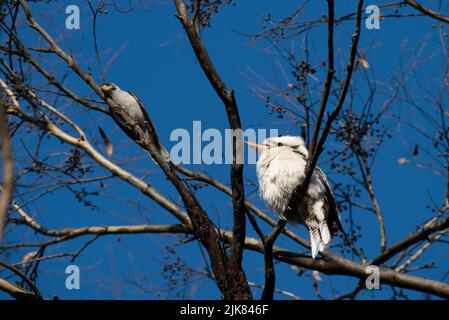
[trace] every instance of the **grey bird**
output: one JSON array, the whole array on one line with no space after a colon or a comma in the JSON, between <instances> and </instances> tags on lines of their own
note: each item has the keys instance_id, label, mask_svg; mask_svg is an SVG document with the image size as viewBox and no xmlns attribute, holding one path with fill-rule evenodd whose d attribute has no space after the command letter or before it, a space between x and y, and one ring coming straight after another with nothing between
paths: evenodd
<instances>
[{"instance_id":1,"label":"grey bird","mask_svg":"<svg viewBox=\"0 0 449 320\"><path fill-rule=\"evenodd\" d=\"M306 165L308 157L308 151L301 137L290 136L274 137L264 140L262 144L257 144L253 142L246 142L261 153L257 165L257 174L259 182L261 196L277 216L293 224L299 223L306 226L310 234L310 239L313 259L317 256L318 252L322 252L330 242L333 235L339 230L343 231L341 225L334 198L331 188L325 175L320 168L316 167L303 200L293 214L285 215L288 203L296 187L304 182L306 175Z\"/></svg>"},{"instance_id":2,"label":"grey bird","mask_svg":"<svg viewBox=\"0 0 449 320\"><path fill-rule=\"evenodd\" d=\"M152 137L156 145L156 147L159 153L168 159L168 152L160 143L153 124L147 111L138 97L133 93L122 90L116 85L112 83L106 83L101 86L102 93L104 93L106 102L108 102L113 119L126 134L133 140L137 142L139 139L135 132L122 117L125 116L129 119L134 122L135 125L139 126L143 133Z\"/></svg>"}]
</instances>

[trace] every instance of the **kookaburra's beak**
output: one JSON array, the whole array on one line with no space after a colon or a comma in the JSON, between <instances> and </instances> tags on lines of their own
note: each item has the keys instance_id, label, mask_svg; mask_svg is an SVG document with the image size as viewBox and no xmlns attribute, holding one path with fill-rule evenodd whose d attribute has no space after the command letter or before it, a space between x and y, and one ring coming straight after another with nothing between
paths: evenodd
<instances>
[{"instance_id":1,"label":"kookaburra's beak","mask_svg":"<svg viewBox=\"0 0 449 320\"><path fill-rule=\"evenodd\" d=\"M246 145L247 144L258 152L262 152L268 149L268 147L266 145L258 144L254 142L250 141L245 141Z\"/></svg>"}]
</instances>

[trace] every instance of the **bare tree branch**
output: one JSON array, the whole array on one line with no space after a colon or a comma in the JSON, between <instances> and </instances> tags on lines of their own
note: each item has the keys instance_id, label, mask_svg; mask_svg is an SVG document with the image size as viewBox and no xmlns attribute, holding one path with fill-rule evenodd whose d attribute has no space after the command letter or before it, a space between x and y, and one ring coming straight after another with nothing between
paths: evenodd
<instances>
[{"instance_id":1,"label":"bare tree branch","mask_svg":"<svg viewBox=\"0 0 449 320\"><path fill-rule=\"evenodd\" d=\"M40 292L40 291L34 283L25 275L18 269L10 264L0 260L0 266L2 266L11 271L20 277L31 289L34 293L36 297L36 299L42 300L43 298Z\"/></svg>"},{"instance_id":2,"label":"bare tree branch","mask_svg":"<svg viewBox=\"0 0 449 320\"><path fill-rule=\"evenodd\" d=\"M404 0L407 4L413 7L426 15L427 15L433 18L437 19L446 23L449 23L449 17L447 17L439 13L427 8L423 6L417 2L413 0Z\"/></svg>"},{"instance_id":3,"label":"bare tree branch","mask_svg":"<svg viewBox=\"0 0 449 320\"><path fill-rule=\"evenodd\" d=\"M373 259L369 264L373 264L380 265L405 249L423 240L425 240L433 233L442 230L446 229L449 225L449 217L428 223L423 226L400 241L392 245L388 248L379 256ZM448 210L446 208L444 211Z\"/></svg>"},{"instance_id":4,"label":"bare tree branch","mask_svg":"<svg viewBox=\"0 0 449 320\"><path fill-rule=\"evenodd\" d=\"M285 216L295 214L296 208L298 208L307 190L313 173L319 157L323 149L323 147L329 133L332 124L341 110L343 106L350 84L354 67L361 30L361 25L363 6L363 0L359 0L357 8L357 19L355 32L352 38L352 42L349 59L346 69L346 75L338 101L332 113L328 115L328 118L318 143L314 149L312 154L310 154L307 163L306 175L303 183L295 188L288 203Z\"/></svg>"},{"instance_id":5,"label":"bare tree branch","mask_svg":"<svg viewBox=\"0 0 449 320\"><path fill-rule=\"evenodd\" d=\"M251 299L251 293L242 267L243 249L243 243L246 233L245 199L243 177L243 164L239 159L242 154L242 141L240 136L232 137L233 153L233 161L231 169L231 178L233 209L233 230L234 234L229 269L230 282L235 284L229 296L239 299ZM241 123L237 103L235 97L234 92L229 90L226 85L217 72L201 39L198 28L189 16L186 6L183 0L174 0L178 12L178 16L183 25L199 63L209 81L224 104L228 118L229 125L233 132L238 133L237 130L241 130Z\"/></svg>"},{"instance_id":6,"label":"bare tree branch","mask_svg":"<svg viewBox=\"0 0 449 320\"><path fill-rule=\"evenodd\" d=\"M4 223L8 212L14 186L14 167L13 162L12 149L9 135L8 124L6 117L7 102L0 101L0 150L2 154L3 164L3 182L1 187L0 200L0 244L3 238ZM9 97L9 89L1 78L0 81L0 85Z\"/></svg>"},{"instance_id":7,"label":"bare tree branch","mask_svg":"<svg viewBox=\"0 0 449 320\"><path fill-rule=\"evenodd\" d=\"M265 273L265 284L261 299L267 301L273 300L274 293L276 280L275 279L275 273L273 259L273 246L275 241L287 223L286 220L280 220L277 224L266 238L262 239L263 241L264 251Z\"/></svg>"},{"instance_id":8,"label":"bare tree branch","mask_svg":"<svg viewBox=\"0 0 449 320\"><path fill-rule=\"evenodd\" d=\"M68 55L56 42L48 33L45 29L41 27L39 23L34 19L32 15L28 5L25 0L19 0L21 5L30 24L32 28L36 30L50 45L54 53L64 60L71 69L83 80L91 87L98 96L103 97L103 94L98 85L92 77L91 75L85 73L79 66L75 61L72 56Z\"/></svg>"},{"instance_id":9,"label":"bare tree branch","mask_svg":"<svg viewBox=\"0 0 449 320\"><path fill-rule=\"evenodd\" d=\"M18 300L40 300L38 296L29 291L14 284L4 279L0 278L0 290L5 292L9 294L12 297Z\"/></svg>"},{"instance_id":10,"label":"bare tree branch","mask_svg":"<svg viewBox=\"0 0 449 320\"><path fill-rule=\"evenodd\" d=\"M334 67L334 5L334 0L328 0L328 18L328 60L327 62L328 68L324 85L323 92L318 112L318 115L315 123L313 135L309 147L309 154L313 154L317 143L322 121L324 116L332 84L333 77L335 72Z\"/></svg>"},{"instance_id":11,"label":"bare tree branch","mask_svg":"<svg viewBox=\"0 0 449 320\"><path fill-rule=\"evenodd\" d=\"M334 254L326 253L327 255L332 256L332 260L324 259L317 260L308 257L304 257L274 246L273 255L277 260L308 269L316 270L325 274L332 275L339 275L350 276L364 280L370 275L366 273L366 266L358 264L347 259L341 258ZM382 284L391 285L403 288L432 294L444 298L449 298L449 284L446 283L408 275L396 272L390 269L380 268L380 280ZM264 251L263 243L256 239L247 237L245 241L245 245L248 249L263 253ZM231 237L231 233L223 233L227 237Z\"/></svg>"}]
</instances>

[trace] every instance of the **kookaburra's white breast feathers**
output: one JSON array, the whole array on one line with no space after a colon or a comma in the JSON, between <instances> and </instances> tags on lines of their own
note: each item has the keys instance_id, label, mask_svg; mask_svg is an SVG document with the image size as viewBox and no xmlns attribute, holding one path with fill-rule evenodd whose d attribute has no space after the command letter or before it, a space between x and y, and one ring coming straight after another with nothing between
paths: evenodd
<instances>
[{"instance_id":1,"label":"kookaburra's white breast feathers","mask_svg":"<svg viewBox=\"0 0 449 320\"><path fill-rule=\"evenodd\" d=\"M285 215L286 208L295 188L304 182L308 152L301 137L285 136L281 137L269 138L257 147L261 154L257 164L257 174L260 186L260 193L262 198L279 217L291 223L298 223L303 224L309 229L313 258L327 246L331 240L334 220L338 218L338 214L329 210L335 210L335 204L326 177L319 168L315 169L303 201L299 206L296 213L289 216Z\"/></svg>"}]
</instances>

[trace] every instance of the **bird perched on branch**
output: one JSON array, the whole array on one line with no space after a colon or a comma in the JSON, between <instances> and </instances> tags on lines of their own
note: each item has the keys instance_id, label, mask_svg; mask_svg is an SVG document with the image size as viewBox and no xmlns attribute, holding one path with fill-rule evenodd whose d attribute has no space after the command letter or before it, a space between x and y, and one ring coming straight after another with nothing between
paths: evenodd
<instances>
[{"instance_id":1,"label":"bird perched on branch","mask_svg":"<svg viewBox=\"0 0 449 320\"><path fill-rule=\"evenodd\" d=\"M286 210L290 199L296 187L304 182L306 175L306 165L308 157L308 151L302 138L293 136L284 136L265 139L261 145L253 142L246 142L261 153L257 164L257 174L260 187L260 194L263 199L273 211L280 218L294 224L299 223L306 226L310 234L311 249L313 259L317 256L318 252L322 252L331 241L332 235L336 233L341 226L334 198L330 186L324 173L316 166L310 181L307 192L296 210L290 210L293 214L287 215Z\"/></svg>"},{"instance_id":2,"label":"bird perched on branch","mask_svg":"<svg viewBox=\"0 0 449 320\"><path fill-rule=\"evenodd\" d=\"M142 138L146 139L150 136L159 153L168 159L169 158L167 150L160 144L155 128L148 113L139 98L131 92L123 91L116 85L112 83L106 83L101 86L102 93L104 93L106 102L109 104L112 117L122 130L134 141L142 145ZM142 133L145 137L140 137L136 129Z\"/></svg>"}]
</instances>

